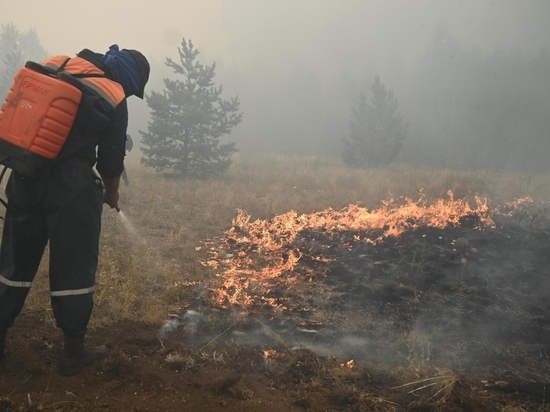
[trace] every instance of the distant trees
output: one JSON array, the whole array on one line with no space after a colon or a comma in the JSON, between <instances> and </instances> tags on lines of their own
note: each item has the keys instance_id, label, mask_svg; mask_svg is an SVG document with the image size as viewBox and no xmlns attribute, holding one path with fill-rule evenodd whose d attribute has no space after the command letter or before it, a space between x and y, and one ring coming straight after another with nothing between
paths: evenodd
<instances>
[{"instance_id":1,"label":"distant trees","mask_svg":"<svg viewBox=\"0 0 550 412\"><path fill-rule=\"evenodd\" d=\"M227 170L231 164L231 157L237 150L234 143L221 143L220 138L230 133L242 120L242 115L239 111L240 102L237 96L227 100L222 99L223 86L216 87L213 80L215 76L215 63L209 66L199 63L197 59L199 52L190 41L182 40L179 50L180 64L167 57L166 65L172 69L181 79L164 79L165 90L161 92L152 91L145 99L152 112L147 132L140 131L142 138L142 151L144 155L140 162L159 171L171 170L181 177L204 177L221 173Z\"/></svg>"},{"instance_id":2,"label":"distant trees","mask_svg":"<svg viewBox=\"0 0 550 412\"><path fill-rule=\"evenodd\" d=\"M550 71L550 52L544 49L537 55L530 57L521 51L498 48L492 52L484 53L478 49L464 47L444 29L438 28L434 33L425 53L422 57L414 83L414 105L408 108L408 115L416 120L402 157L410 161L445 167L470 169L548 171L548 157L550 153L550 83L547 78Z\"/></svg>"},{"instance_id":3,"label":"distant trees","mask_svg":"<svg viewBox=\"0 0 550 412\"><path fill-rule=\"evenodd\" d=\"M34 29L30 29L25 32L20 31L13 23L9 23L0 25L0 100L4 97L12 83L15 73L19 68L24 66L25 62L29 60L34 60L39 61L47 57L47 53L40 43L37 33Z\"/></svg>"},{"instance_id":4,"label":"distant trees","mask_svg":"<svg viewBox=\"0 0 550 412\"><path fill-rule=\"evenodd\" d=\"M351 118L349 122L349 133L343 137L344 148L342 154L343 161L348 165L358 167L383 166L393 161L402 149L402 142L406 138L408 125L398 111L398 101L391 89L386 88L377 74L371 87L372 98L369 104L365 93L360 93L357 105L352 108Z\"/></svg>"}]
</instances>

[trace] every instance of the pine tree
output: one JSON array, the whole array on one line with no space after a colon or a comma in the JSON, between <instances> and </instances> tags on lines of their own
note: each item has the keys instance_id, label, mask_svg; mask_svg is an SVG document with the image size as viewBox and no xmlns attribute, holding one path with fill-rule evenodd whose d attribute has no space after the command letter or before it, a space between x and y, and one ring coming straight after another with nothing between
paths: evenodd
<instances>
[{"instance_id":1,"label":"pine tree","mask_svg":"<svg viewBox=\"0 0 550 412\"><path fill-rule=\"evenodd\" d=\"M3 98L8 91L13 81L14 76L19 68L23 67L27 60L39 61L47 57L47 53L42 46L34 29L30 29L26 32L22 32L12 23L0 25L0 98Z\"/></svg>"},{"instance_id":2,"label":"pine tree","mask_svg":"<svg viewBox=\"0 0 550 412\"><path fill-rule=\"evenodd\" d=\"M152 112L147 132L140 131L142 138L142 151L145 156L141 159L142 163L159 171L168 169L183 177L204 177L221 173L227 170L231 164L231 157L237 150L234 143L220 143L220 138L228 133L242 121L242 113L238 113L240 103L238 97L225 100L221 98L223 86L216 87L213 80L215 75L215 63L209 66L203 65L196 60L200 50L195 49L191 41L182 40L181 45L178 49L180 60L180 65L168 57L165 64L172 69L176 75L180 75L183 79L164 79L165 90L161 92L152 91L150 96L146 96L146 101Z\"/></svg>"},{"instance_id":3,"label":"pine tree","mask_svg":"<svg viewBox=\"0 0 550 412\"><path fill-rule=\"evenodd\" d=\"M350 166L359 167L366 167L386 165L394 160L401 150L403 141L407 135L408 125L398 111L398 102L392 91L386 88L377 75L371 88L372 97L369 105L365 93L360 93L357 105L352 108L352 114L349 123L349 134L343 137L344 148L342 153L343 161Z\"/></svg>"}]
</instances>

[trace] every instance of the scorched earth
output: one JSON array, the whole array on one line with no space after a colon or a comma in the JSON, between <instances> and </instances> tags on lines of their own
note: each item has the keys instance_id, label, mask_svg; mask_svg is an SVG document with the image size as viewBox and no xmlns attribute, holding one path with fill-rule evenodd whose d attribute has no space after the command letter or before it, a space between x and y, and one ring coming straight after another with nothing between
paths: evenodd
<instances>
[{"instance_id":1,"label":"scorched earth","mask_svg":"<svg viewBox=\"0 0 550 412\"><path fill-rule=\"evenodd\" d=\"M69 379L56 373L62 346L47 310L24 314L10 333L8 355L0 370L0 411L180 411L408 411L413 410L478 411L548 411L546 395L549 379L550 300L548 294L550 235L546 205L525 200L493 207L478 199L473 208L451 197L431 206L404 200L370 212L354 204L341 211L328 210L310 215L284 214L269 220L253 220L241 210L229 231L200 245L204 265L214 272L210 280L189 285L193 298L161 327L143 322L123 322L94 329L90 343L109 343L110 356Z\"/></svg>"}]
</instances>

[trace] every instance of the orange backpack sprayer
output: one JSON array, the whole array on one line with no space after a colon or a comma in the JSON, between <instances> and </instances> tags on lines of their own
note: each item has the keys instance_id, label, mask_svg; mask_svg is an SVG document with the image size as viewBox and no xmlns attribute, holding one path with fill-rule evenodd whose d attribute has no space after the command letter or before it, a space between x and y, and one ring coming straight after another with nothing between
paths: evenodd
<instances>
[{"instance_id":1,"label":"orange backpack sprayer","mask_svg":"<svg viewBox=\"0 0 550 412\"><path fill-rule=\"evenodd\" d=\"M32 61L28 63L16 73L13 83L0 109L0 163L20 173L31 177L44 170L51 161L55 160L64 144L73 124L82 96L78 80L63 70L63 66L56 70L52 70Z\"/></svg>"}]
</instances>

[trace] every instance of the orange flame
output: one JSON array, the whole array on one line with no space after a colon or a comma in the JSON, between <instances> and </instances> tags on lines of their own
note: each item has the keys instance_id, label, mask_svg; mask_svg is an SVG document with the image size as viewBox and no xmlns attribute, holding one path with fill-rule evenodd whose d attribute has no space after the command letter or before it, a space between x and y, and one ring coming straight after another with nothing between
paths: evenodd
<instances>
[{"instance_id":1,"label":"orange flame","mask_svg":"<svg viewBox=\"0 0 550 412\"><path fill-rule=\"evenodd\" d=\"M443 229L449 226L459 226L462 218L474 215L479 229L494 226L487 200L475 196L475 205L471 206L467 201L454 199L453 193L448 191L449 200L440 199L433 204L427 204L422 196L417 203L406 197L402 205L397 205L394 199L388 199L382 208L371 210L352 204L339 211L328 209L319 212L299 215L293 210L268 220L256 220L251 222L251 215L239 209L231 229L226 232L221 244L210 248L210 253L214 256L204 264L214 269L219 277L223 278L223 285L214 291L214 303L220 307L236 305L246 309L258 304L280 310L286 310L285 306L274 298L256 298L258 292L270 291L270 282L283 282L289 284L297 280L293 270L303 257L303 252L297 248L288 250L299 234L306 230L323 232L328 235L343 231L355 232L354 240L374 244L380 242L389 237L397 237L407 231L412 231L420 227L430 227ZM329 259L319 256L309 256L320 264L327 263ZM231 253L223 253L227 248Z\"/></svg>"}]
</instances>

